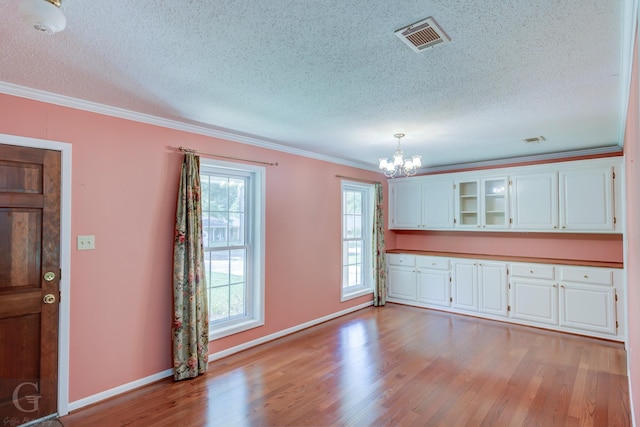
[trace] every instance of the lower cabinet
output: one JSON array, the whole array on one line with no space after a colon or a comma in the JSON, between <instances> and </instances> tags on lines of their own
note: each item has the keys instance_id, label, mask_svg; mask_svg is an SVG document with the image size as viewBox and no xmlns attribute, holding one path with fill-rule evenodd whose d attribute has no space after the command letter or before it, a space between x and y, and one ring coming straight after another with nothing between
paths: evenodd
<instances>
[{"instance_id":1,"label":"lower cabinet","mask_svg":"<svg viewBox=\"0 0 640 427\"><path fill-rule=\"evenodd\" d=\"M448 307L451 305L450 284L450 271L449 260L445 258L428 257L416 256L417 288L417 301L429 305L433 305L443 307Z\"/></svg>"},{"instance_id":2,"label":"lower cabinet","mask_svg":"<svg viewBox=\"0 0 640 427\"><path fill-rule=\"evenodd\" d=\"M624 298L623 274L619 269L494 261L401 254L389 254L387 258L388 270L388 301L469 314L493 319L610 339L625 340L625 325L617 319L624 319L624 303L619 302L619 296Z\"/></svg>"}]
</instances>

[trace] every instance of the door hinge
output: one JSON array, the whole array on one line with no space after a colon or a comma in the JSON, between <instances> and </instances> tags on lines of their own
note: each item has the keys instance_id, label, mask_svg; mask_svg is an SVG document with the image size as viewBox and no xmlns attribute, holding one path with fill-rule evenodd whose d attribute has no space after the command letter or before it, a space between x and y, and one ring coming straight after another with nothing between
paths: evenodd
<instances>
[{"instance_id":1,"label":"door hinge","mask_svg":"<svg viewBox=\"0 0 640 427\"><path fill-rule=\"evenodd\" d=\"M615 171L612 171L612 178L615 179L616 178Z\"/></svg>"},{"instance_id":2,"label":"door hinge","mask_svg":"<svg viewBox=\"0 0 640 427\"><path fill-rule=\"evenodd\" d=\"M453 300L452 296L451 298L450 296L450 302L454 301Z\"/></svg>"},{"instance_id":3,"label":"door hinge","mask_svg":"<svg viewBox=\"0 0 640 427\"><path fill-rule=\"evenodd\" d=\"M615 294L615 302L618 302L618 296L619 295Z\"/></svg>"},{"instance_id":4,"label":"door hinge","mask_svg":"<svg viewBox=\"0 0 640 427\"><path fill-rule=\"evenodd\" d=\"M617 223L617 219L614 215L613 222L615 225Z\"/></svg>"},{"instance_id":5,"label":"door hinge","mask_svg":"<svg viewBox=\"0 0 640 427\"><path fill-rule=\"evenodd\" d=\"M513 223L513 219L511 217L509 220L510 225L511 224Z\"/></svg>"},{"instance_id":6,"label":"door hinge","mask_svg":"<svg viewBox=\"0 0 640 427\"><path fill-rule=\"evenodd\" d=\"M452 282L452 278L450 276L449 281Z\"/></svg>"},{"instance_id":7,"label":"door hinge","mask_svg":"<svg viewBox=\"0 0 640 427\"><path fill-rule=\"evenodd\" d=\"M509 304L508 307L507 311L510 312L511 310L511 308Z\"/></svg>"},{"instance_id":8,"label":"door hinge","mask_svg":"<svg viewBox=\"0 0 640 427\"><path fill-rule=\"evenodd\" d=\"M509 270L507 267L506 272L506 274L509 275Z\"/></svg>"},{"instance_id":9,"label":"door hinge","mask_svg":"<svg viewBox=\"0 0 640 427\"><path fill-rule=\"evenodd\" d=\"M508 184L510 185L508 186L512 186L512 180L509 180Z\"/></svg>"},{"instance_id":10,"label":"door hinge","mask_svg":"<svg viewBox=\"0 0 640 427\"><path fill-rule=\"evenodd\" d=\"M619 327L618 321L616 319L616 329L620 328Z\"/></svg>"},{"instance_id":11,"label":"door hinge","mask_svg":"<svg viewBox=\"0 0 640 427\"><path fill-rule=\"evenodd\" d=\"M455 217L454 219L454 224L458 223L457 222L457 220Z\"/></svg>"},{"instance_id":12,"label":"door hinge","mask_svg":"<svg viewBox=\"0 0 640 427\"><path fill-rule=\"evenodd\" d=\"M510 282L508 285L508 289L511 289Z\"/></svg>"}]
</instances>

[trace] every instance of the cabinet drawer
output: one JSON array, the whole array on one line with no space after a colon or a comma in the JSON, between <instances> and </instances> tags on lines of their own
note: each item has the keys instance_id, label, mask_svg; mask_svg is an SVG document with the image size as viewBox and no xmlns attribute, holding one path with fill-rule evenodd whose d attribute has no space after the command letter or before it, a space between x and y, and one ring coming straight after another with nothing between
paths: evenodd
<instances>
[{"instance_id":1,"label":"cabinet drawer","mask_svg":"<svg viewBox=\"0 0 640 427\"><path fill-rule=\"evenodd\" d=\"M550 280L555 280L555 267L550 265L536 264L511 264L511 275L513 276L530 278Z\"/></svg>"},{"instance_id":2,"label":"cabinet drawer","mask_svg":"<svg viewBox=\"0 0 640 427\"><path fill-rule=\"evenodd\" d=\"M399 254L387 254L387 261L389 265L408 266L415 266L415 255Z\"/></svg>"},{"instance_id":3,"label":"cabinet drawer","mask_svg":"<svg viewBox=\"0 0 640 427\"><path fill-rule=\"evenodd\" d=\"M609 269L578 268L567 267L561 267L561 281L567 281L581 283L601 285L606 285L610 286L613 285L613 271Z\"/></svg>"},{"instance_id":4,"label":"cabinet drawer","mask_svg":"<svg viewBox=\"0 0 640 427\"><path fill-rule=\"evenodd\" d=\"M434 257L422 256L416 256L416 266L420 268L430 269L445 270L450 270L449 261L447 258Z\"/></svg>"}]
</instances>

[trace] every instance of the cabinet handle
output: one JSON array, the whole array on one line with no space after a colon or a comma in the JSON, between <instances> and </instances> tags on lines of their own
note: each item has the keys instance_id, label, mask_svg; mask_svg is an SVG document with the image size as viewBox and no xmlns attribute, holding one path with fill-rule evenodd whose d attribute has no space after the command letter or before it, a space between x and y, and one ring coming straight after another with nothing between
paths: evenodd
<instances>
[{"instance_id":1,"label":"cabinet handle","mask_svg":"<svg viewBox=\"0 0 640 427\"><path fill-rule=\"evenodd\" d=\"M564 285L560 285L560 287L564 289L566 287Z\"/></svg>"},{"instance_id":2,"label":"cabinet handle","mask_svg":"<svg viewBox=\"0 0 640 427\"><path fill-rule=\"evenodd\" d=\"M553 226L554 230L555 229L559 228L557 226Z\"/></svg>"},{"instance_id":3,"label":"cabinet handle","mask_svg":"<svg viewBox=\"0 0 640 427\"><path fill-rule=\"evenodd\" d=\"M557 284L554 284L553 287L556 288L557 288Z\"/></svg>"},{"instance_id":4,"label":"cabinet handle","mask_svg":"<svg viewBox=\"0 0 640 427\"><path fill-rule=\"evenodd\" d=\"M530 270L530 273L532 274L535 272L532 270Z\"/></svg>"},{"instance_id":5,"label":"cabinet handle","mask_svg":"<svg viewBox=\"0 0 640 427\"><path fill-rule=\"evenodd\" d=\"M562 229L566 229L566 225L565 227L563 224Z\"/></svg>"},{"instance_id":6,"label":"cabinet handle","mask_svg":"<svg viewBox=\"0 0 640 427\"><path fill-rule=\"evenodd\" d=\"M434 266L437 264L435 262L431 264Z\"/></svg>"},{"instance_id":7,"label":"cabinet handle","mask_svg":"<svg viewBox=\"0 0 640 427\"><path fill-rule=\"evenodd\" d=\"M584 275L584 278L587 279L590 277L588 275Z\"/></svg>"}]
</instances>

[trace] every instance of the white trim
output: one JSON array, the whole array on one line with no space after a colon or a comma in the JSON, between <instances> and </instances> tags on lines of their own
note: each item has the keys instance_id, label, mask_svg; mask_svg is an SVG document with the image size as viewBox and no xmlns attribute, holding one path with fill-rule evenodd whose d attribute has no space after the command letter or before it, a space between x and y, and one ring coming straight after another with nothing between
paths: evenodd
<instances>
[{"instance_id":1,"label":"white trim","mask_svg":"<svg viewBox=\"0 0 640 427\"><path fill-rule=\"evenodd\" d=\"M595 156L616 153L622 154L622 148L617 145L611 145L602 147L551 153L527 156L509 158L456 164L427 167L420 169L418 176L429 173L440 172L453 172L462 169L485 168L500 166L504 166L508 167L516 163L551 161L556 160L560 161L569 158L583 156Z\"/></svg>"},{"instance_id":2,"label":"white trim","mask_svg":"<svg viewBox=\"0 0 640 427\"><path fill-rule=\"evenodd\" d=\"M0 82L0 93L34 100L76 109L162 127L241 143L295 155L371 171L378 171L378 166L350 161L330 156L286 146L282 142L220 127L196 125L150 115L61 95L4 82Z\"/></svg>"},{"instance_id":3,"label":"white trim","mask_svg":"<svg viewBox=\"0 0 640 427\"><path fill-rule=\"evenodd\" d=\"M325 316L275 333L245 343L219 352L210 354L209 357L209 362L215 361L242 351L291 334L342 316L373 305L373 301L371 301Z\"/></svg>"},{"instance_id":4,"label":"white trim","mask_svg":"<svg viewBox=\"0 0 640 427\"><path fill-rule=\"evenodd\" d=\"M98 402L133 390L150 384L171 376L173 375L173 369L169 369L149 376L116 387L93 395L70 403L69 406L69 410L72 411Z\"/></svg>"},{"instance_id":5,"label":"white trim","mask_svg":"<svg viewBox=\"0 0 640 427\"><path fill-rule=\"evenodd\" d=\"M69 382L69 344L70 314L71 230L71 186L72 163L72 145L68 143L30 138L4 134L0 134L0 143L19 146L53 150L61 152L61 202L60 247L60 265L61 271L60 286L61 298L59 308L58 378L58 414L62 416L68 414Z\"/></svg>"}]
</instances>

